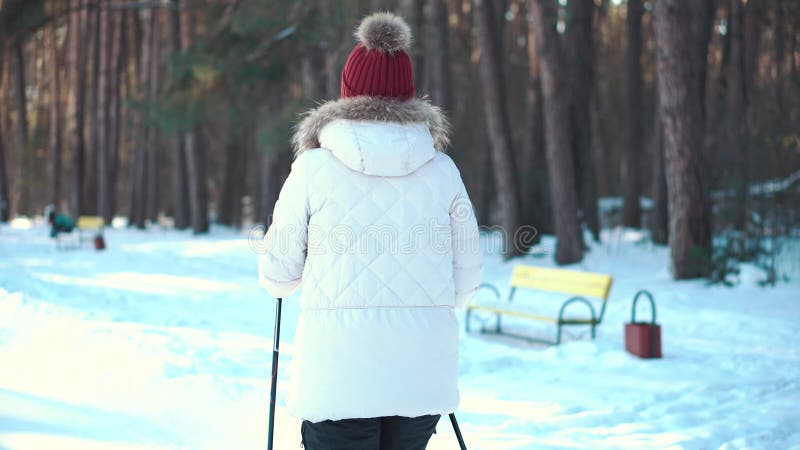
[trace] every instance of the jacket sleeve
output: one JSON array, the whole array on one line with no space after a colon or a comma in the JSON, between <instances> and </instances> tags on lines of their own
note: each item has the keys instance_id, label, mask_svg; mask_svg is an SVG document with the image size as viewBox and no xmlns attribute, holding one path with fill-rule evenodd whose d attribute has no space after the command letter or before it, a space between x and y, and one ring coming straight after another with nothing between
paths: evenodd
<instances>
[{"instance_id":1,"label":"jacket sleeve","mask_svg":"<svg viewBox=\"0 0 800 450\"><path fill-rule=\"evenodd\" d=\"M281 190L273 212L272 222L264 238L259 258L259 282L273 297L285 297L291 294L300 286L307 252L308 225L309 221L307 159L301 156L292 165L290 173Z\"/></svg>"},{"instance_id":2,"label":"jacket sleeve","mask_svg":"<svg viewBox=\"0 0 800 450\"><path fill-rule=\"evenodd\" d=\"M455 307L464 307L472 297L482 280L483 258L480 246L477 222L472 205L460 176L457 171L457 187L456 194L450 209L450 215L453 255L453 274L455 286Z\"/></svg>"}]
</instances>

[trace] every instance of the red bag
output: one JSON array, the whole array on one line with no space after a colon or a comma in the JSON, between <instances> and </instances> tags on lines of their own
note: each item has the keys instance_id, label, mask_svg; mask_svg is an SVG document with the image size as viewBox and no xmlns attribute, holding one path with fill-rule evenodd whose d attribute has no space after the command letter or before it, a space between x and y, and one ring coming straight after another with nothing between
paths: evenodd
<instances>
[{"instance_id":1,"label":"red bag","mask_svg":"<svg viewBox=\"0 0 800 450\"><path fill-rule=\"evenodd\" d=\"M100 250L104 250L106 247L104 239L102 235L98 234L93 240L94 244L94 248L99 251Z\"/></svg>"},{"instance_id":2,"label":"red bag","mask_svg":"<svg viewBox=\"0 0 800 450\"><path fill-rule=\"evenodd\" d=\"M646 290L640 290L634 297L632 309L632 318L631 323L625 324L625 345L628 352L642 358L662 358L661 343L661 328L656 322L656 306L652 294ZM646 296L650 302L652 310L652 319L650 323L636 321L636 307L638 300L642 295Z\"/></svg>"}]
</instances>

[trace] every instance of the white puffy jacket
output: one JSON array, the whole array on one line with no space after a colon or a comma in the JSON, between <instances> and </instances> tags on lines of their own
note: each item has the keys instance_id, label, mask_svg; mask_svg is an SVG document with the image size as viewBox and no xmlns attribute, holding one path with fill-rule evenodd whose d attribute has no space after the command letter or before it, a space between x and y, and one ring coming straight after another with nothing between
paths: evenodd
<instances>
[{"instance_id":1,"label":"white puffy jacket","mask_svg":"<svg viewBox=\"0 0 800 450\"><path fill-rule=\"evenodd\" d=\"M423 100L395 101L358 97L324 104L302 121L295 139L298 154L276 204L271 225L265 237L265 250L260 257L259 279L272 296L286 296L302 285L301 312L296 331L287 404L291 414L312 421L399 415L411 417L454 412L458 404L458 327L453 308L466 304L481 280L482 260L475 217L458 170L450 158L435 148L446 140L446 124L438 110Z\"/></svg>"}]
</instances>

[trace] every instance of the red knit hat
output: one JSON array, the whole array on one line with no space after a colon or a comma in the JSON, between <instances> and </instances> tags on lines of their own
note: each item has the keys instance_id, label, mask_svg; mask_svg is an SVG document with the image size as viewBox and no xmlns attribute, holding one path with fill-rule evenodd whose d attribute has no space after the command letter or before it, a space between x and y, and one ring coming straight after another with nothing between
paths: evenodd
<instances>
[{"instance_id":1,"label":"red knit hat","mask_svg":"<svg viewBox=\"0 0 800 450\"><path fill-rule=\"evenodd\" d=\"M374 14L365 18L357 28L356 36L360 41L351 52L342 72L341 87L341 97L345 98L363 95L407 100L414 96L413 72L411 61L407 52L411 43L411 30L402 18L388 12Z\"/></svg>"}]
</instances>

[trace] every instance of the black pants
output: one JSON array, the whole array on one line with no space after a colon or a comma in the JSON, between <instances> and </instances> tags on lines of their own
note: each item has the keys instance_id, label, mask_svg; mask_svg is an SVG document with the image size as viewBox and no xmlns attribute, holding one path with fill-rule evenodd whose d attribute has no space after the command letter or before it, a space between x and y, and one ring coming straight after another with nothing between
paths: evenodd
<instances>
[{"instance_id":1,"label":"black pants","mask_svg":"<svg viewBox=\"0 0 800 450\"><path fill-rule=\"evenodd\" d=\"M441 415L427 415L413 418L394 416L360 419L349 419L333 421L329 420L314 423L307 421L302 421L301 432L303 445L306 450L424 450L438 423Z\"/></svg>"}]
</instances>

